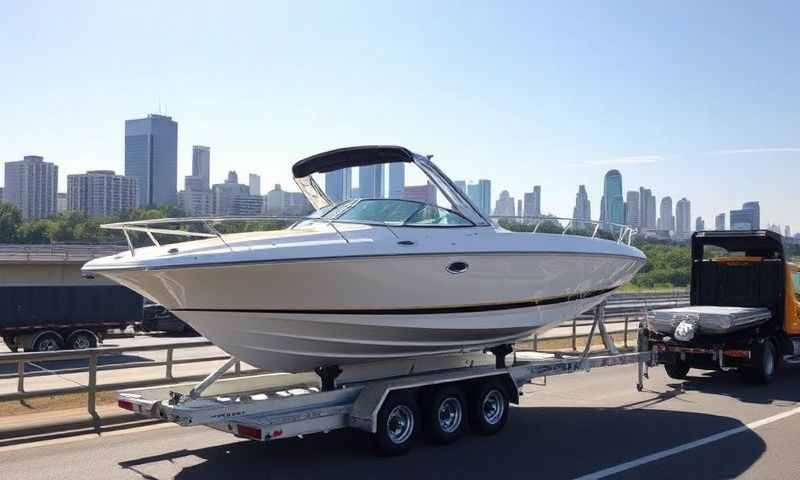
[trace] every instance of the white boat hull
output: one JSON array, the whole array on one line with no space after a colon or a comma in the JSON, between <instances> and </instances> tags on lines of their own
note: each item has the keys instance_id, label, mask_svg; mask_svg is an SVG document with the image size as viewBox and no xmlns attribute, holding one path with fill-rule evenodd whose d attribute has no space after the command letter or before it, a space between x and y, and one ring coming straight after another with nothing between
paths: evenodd
<instances>
[{"instance_id":1,"label":"white boat hull","mask_svg":"<svg viewBox=\"0 0 800 480\"><path fill-rule=\"evenodd\" d=\"M515 341L546 330L595 306L605 300L609 293L553 304L490 312L454 313L419 315L371 315L335 314L323 315L247 312L221 314L217 312L188 311L176 312L178 316L230 354L252 365L274 371L300 372L326 365L344 365L392 359L449 353L474 351ZM487 315L491 315L491 322L487 322Z\"/></svg>"},{"instance_id":2,"label":"white boat hull","mask_svg":"<svg viewBox=\"0 0 800 480\"><path fill-rule=\"evenodd\" d=\"M617 255L538 253L497 254L463 253L279 261L152 270L121 270L102 273L163 305L228 353L254 366L275 371L299 372L325 365L341 365L387 359L477 350L518 340L568 320L599 304L617 287L630 280L642 263L640 258ZM457 274L449 273L446 267L455 261L469 264L467 271Z\"/></svg>"}]
</instances>

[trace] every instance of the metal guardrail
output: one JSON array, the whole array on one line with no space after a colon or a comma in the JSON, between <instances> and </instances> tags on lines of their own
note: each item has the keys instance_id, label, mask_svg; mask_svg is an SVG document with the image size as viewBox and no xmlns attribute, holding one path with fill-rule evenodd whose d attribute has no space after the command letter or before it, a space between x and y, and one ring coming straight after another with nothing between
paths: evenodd
<instances>
[{"instance_id":1,"label":"metal guardrail","mask_svg":"<svg viewBox=\"0 0 800 480\"><path fill-rule=\"evenodd\" d=\"M213 346L209 341L127 347L95 348L91 349L44 352L13 353L0 355L0 364L17 364L17 392L0 395L0 402L72 394L87 394L87 409L92 416L97 418L96 405L96 396L98 392L130 388L153 386L181 381L191 381L204 379L206 375L190 375L177 377L172 373L175 365L207 362L230 359L229 355L222 355L182 359L174 359L175 350L188 349ZM26 363L38 366L43 362L59 360L88 360L88 381L86 385L29 391L25 391ZM97 371L152 367L165 367L164 376L157 379L135 380L123 382L97 384ZM166 351L166 361L132 362L108 365L98 365L98 357L124 353ZM264 373L262 369L241 370L241 363L236 361L233 373L225 376L240 376ZM83 371L87 369L82 368L73 370ZM67 371L57 371L56 373L67 373Z\"/></svg>"},{"instance_id":2,"label":"metal guardrail","mask_svg":"<svg viewBox=\"0 0 800 480\"><path fill-rule=\"evenodd\" d=\"M0 262L51 262L55 261L68 262L84 262L99 257L117 254L125 249L125 245L105 244L47 244L39 245L17 244L5 244L0 246Z\"/></svg>"}]
</instances>

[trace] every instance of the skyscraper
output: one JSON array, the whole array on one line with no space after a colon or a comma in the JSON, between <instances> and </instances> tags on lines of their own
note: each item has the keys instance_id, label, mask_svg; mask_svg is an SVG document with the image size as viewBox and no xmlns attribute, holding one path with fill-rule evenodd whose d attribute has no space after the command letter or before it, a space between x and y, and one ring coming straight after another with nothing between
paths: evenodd
<instances>
[{"instance_id":1,"label":"skyscraper","mask_svg":"<svg viewBox=\"0 0 800 480\"><path fill-rule=\"evenodd\" d=\"M640 187L639 191L640 203L639 212L640 210L640 230L651 230L656 228L656 204L655 197L650 189Z\"/></svg>"},{"instance_id":2,"label":"skyscraper","mask_svg":"<svg viewBox=\"0 0 800 480\"><path fill-rule=\"evenodd\" d=\"M541 186L534 186L534 187L532 192L526 193L523 195L524 203L523 201L524 217L537 217L541 216Z\"/></svg>"},{"instance_id":3,"label":"skyscraper","mask_svg":"<svg viewBox=\"0 0 800 480\"><path fill-rule=\"evenodd\" d=\"M465 194L467 193L467 186L466 181L462 180L457 180L453 182L455 183L455 184L458 189Z\"/></svg>"},{"instance_id":4,"label":"skyscraper","mask_svg":"<svg viewBox=\"0 0 800 480\"><path fill-rule=\"evenodd\" d=\"M496 216L512 217L515 216L515 203L514 198L510 196L509 192L507 190L503 190L500 195L496 203L494 214Z\"/></svg>"},{"instance_id":5,"label":"skyscraper","mask_svg":"<svg viewBox=\"0 0 800 480\"><path fill-rule=\"evenodd\" d=\"M403 198L405 193L405 162L395 162L389 164L389 198Z\"/></svg>"},{"instance_id":6,"label":"skyscraper","mask_svg":"<svg viewBox=\"0 0 800 480\"><path fill-rule=\"evenodd\" d=\"M637 228L641 226L640 203L640 196L639 191L628 191L626 195L626 206L625 213L626 211L625 223L626 225Z\"/></svg>"},{"instance_id":7,"label":"skyscraper","mask_svg":"<svg viewBox=\"0 0 800 480\"><path fill-rule=\"evenodd\" d=\"M792 236L791 231L791 227L788 225L787 224L784 228L784 237L789 238L793 237Z\"/></svg>"},{"instance_id":8,"label":"skyscraper","mask_svg":"<svg viewBox=\"0 0 800 480\"><path fill-rule=\"evenodd\" d=\"M605 200L605 210L604 221L617 224L623 224L625 220L624 215L624 200L622 192L622 178L621 173L617 170L610 170L605 174L604 183L603 196Z\"/></svg>"},{"instance_id":9,"label":"skyscraper","mask_svg":"<svg viewBox=\"0 0 800 480\"><path fill-rule=\"evenodd\" d=\"M156 205L175 205L177 201L177 123L167 116L151 114L145 118L126 120L125 125L125 176L136 177L139 206Z\"/></svg>"},{"instance_id":10,"label":"skyscraper","mask_svg":"<svg viewBox=\"0 0 800 480\"><path fill-rule=\"evenodd\" d=\"M688 238L691 232L691 204L689 200L684 197L676 203L676 237L680 239Z\"/></svg>"},{"instance_id":11,"label":"skyscraper","mask_svg":"<svg viewBox=\"0 0 800 480\"><path fill-rule=\"evenodd\" d=\"M260 181L261 179L259 175L250 173L249 176L249 191L250 195L261 196L261 185Z\"/></svg>"},{"instance_id":12,"label":"skyscraper","mask_svg":"<svg viewBox=\"0 0 800 480\"><path fill-rule=\"evenodd\" d=\"M753 229L756 230L760 229L760 205L758 201L752 201L750 202L745 202L742 207L743 210L753 210Z\"/></svg>"},{"instance_id":13,"label":"skyscraper","mask_svg":"<svg viewBox=\"0 0 800 480\"><path fill-rule=\"evenodd\" d=\"M666 196L662 198L660 205L660 217L658 221L658 229L666 231L676 231L675 220L672 208L672 200L670 196Z\"/></svg>"},{"instance_id":14,"label":"skyscraper","mask_svg":"<svg viewBox=\"0 0 800 480\"><path fill-rule=\"evenodd\" d=\"M212 190L213 194L212 205L214 214L222 216L229 215L253 215L260 214L263 210L264 197L250 194L250 185L238 184L238 174L234 171L229 171L228 176L224 183L213 185Z\"/></svg>"},{"instance_id":15,"label":"skyscraper","mask_svg":"<svg viewBox=\"0 0 800 480\"><path fill-rule=\"evenodd\" d=\"M704 231L705 229L705 222L703 218L702 217L698 217L696 218L695 227L695 231Z\"/></svg>"},{"instance_id":16,"label":"skyscraper","mask_svg":"<svg viewBox=\"0 0 800 480\"><path fill-rule=\"evenodd\" d=\"M93 170L83 174L70 174L67 178L68 185L67 198L68 209L86 213L89 217L107 218L118 212L136 208L137 195L136 178L119 175L110 170Z\"/></svg>"},{"instance_id":17,"label":"skyscraper","mask_svg":"<svg viewBox=\"0 0 800 480\"><path fill-rule=\"evenodd\" d=\"M210 149L206 146L194 145L192 151L192 174L185 177L185 182L184 189L188 191L210 191Z\"/></svg>"},{"instance_id":18,"label":"skyscraper","mask_svg":"<svg viewBox=\"0 0 800 480\"><path fill-rule=\"evenodd\" d=\"M403 198L430 204L435 205L437 200L437 189L432 183L428 182L424 185L412 186L405 186L404 191Z\"/></svg>"},{"instance_id":19,"label":"skyscraper","mask_svg":"<svg viewBox=\"0 0 800 480\"><path fill-rule=\"evenodd\" d=\"M375 164L377 165L359 166L359 198L384 198L384 170L385 164Z\"/></svg>"},{"instance_id":20,"label":"skyscraper","mask_svg":"<svg viewBox=\"0 0 800 480\"><path fill-rule=\"evenodd\" d=\"M44 162L42 156L26 156L20 161L5 162L5 185L3 195L4 201L16 205L20 210L24 219L35 219L46 218L56 213L57 209L58 177L58 168L54 163Z\"/></svg>"},{"instance_id":21,"label":"skyscraper","mask_svg":"<svg viewBox=\"0 0 800 480\"><path fill-rule=\"evenodd\" d=\"M332 201L338 203L353 198L352 183L352 168L344 168L325 173L325 193Z\"/></svg>"},{"instance_id":22,"label":"skyscraper","mask_svg":"<svg viewBox=\"0 0 800 480\"><path fill-rule=\"evenodd\" d=\"M760 229L760 209L759 202L746 202L740 210L730 210L730 230L756 230Z\"/></svg>"},{"instance_id":23,"label":"skyscraper","mask_svg":"<svg viewBox=\"0 0 800 480\"><path fill-rule=\"evenodd\" d=\"M467 193L472 202L477 206L481 213L485 215L491 215L491 181L486 179L481 179L475 184L471 184L467 186Z\"/></svg>"},{"instance_id":24,"label":"skyscraper","mask_svg":"<svg viewBox=\"0 0 800 480\"><path fill-rule=\"evenodd\" d=\"M724 213L719 213L715 218L715 230L720 231L726 230L725 229L725 222L726 214Z\"/></svg>"},{"instance_id":25,"label":"skyscraper","mask_svg":"<svg viewBox=\"0 0 800 480\"><path fill-rule=\"evenodd\" d=\"M588 221L591 220L591 205L585 185L580 185L576 196L575 205L573 211L573 218L577 220L584 220Z\"/></svg>"}]
</instances>

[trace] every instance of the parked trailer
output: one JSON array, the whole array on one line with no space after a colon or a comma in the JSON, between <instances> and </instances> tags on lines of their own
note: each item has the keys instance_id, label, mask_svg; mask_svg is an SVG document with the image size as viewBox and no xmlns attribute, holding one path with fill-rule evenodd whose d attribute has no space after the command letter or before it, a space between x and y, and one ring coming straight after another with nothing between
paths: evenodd
<instances>
[{"instance_id":1,"label":"parked trailer","mask_svg":"<svg viewBox=\"0 0 800 480\"><path fill-rule=\"evenodd\" d=\"M334 373L339 376L334 383L324 371L294 374L271 374L220 380L221 376L236 362L232 359L200 383L125 390L118 393L118 406L147 417L163 419L184 426L204 425L239 437L262 441L269 441L346 428L362 430L371 433L377 453L384 455L400 455L409 450L415 437L422 431L434 443L445 444L458 440L468 423L473 433L488 435L501 431L508 419L510 403L518 403L522 386L542 377L573 373L603 366L639 363L639 390L646 365L652 361L650 351L599 356L557 356L531 352L518 352L513 355L509 346L494 349L494 356L480 353L436 356L352 366Z\"/></svg>"},{"instance_id":2,"label":"parked trailer","mask_svg":"<svg viewBox=\"0 0 800 480\"><path fill-rule=\"evenodd\" d=\"M129 326L141 322L143 302L142 297L127 288L115 285L83 286L6 286L0 287L0 336L13 352L21 348L27 351L49 351L63 349L74 349L95 348L108 331L114 329L124 329Z\"/></svg>"}]
</instances>

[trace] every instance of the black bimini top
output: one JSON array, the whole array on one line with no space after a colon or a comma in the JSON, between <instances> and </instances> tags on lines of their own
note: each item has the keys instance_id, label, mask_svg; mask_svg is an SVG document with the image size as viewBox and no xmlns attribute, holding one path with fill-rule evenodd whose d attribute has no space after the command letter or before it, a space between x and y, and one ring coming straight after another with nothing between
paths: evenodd
<instances>
[{"instance_id":1,"label":"black bimini top","mask_svg":"<svg viewBox=\"0 0 800 480\"><path fill-rule=\"evenodd\" d=\"M341 148L317 154L301 160L294 164L292 171L295 178L302 178L314 173L325 173L345 168L387 163L406 162L413 162L413 154L406 148L398 146L369 145L371 146L361 146Z\"/></svg>"}]
</instances>

